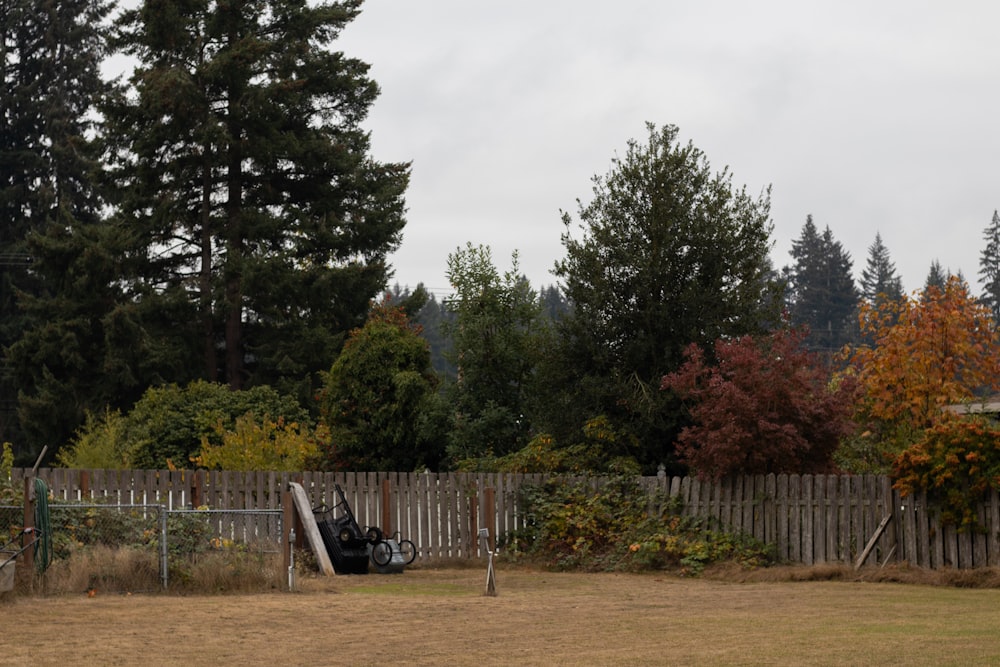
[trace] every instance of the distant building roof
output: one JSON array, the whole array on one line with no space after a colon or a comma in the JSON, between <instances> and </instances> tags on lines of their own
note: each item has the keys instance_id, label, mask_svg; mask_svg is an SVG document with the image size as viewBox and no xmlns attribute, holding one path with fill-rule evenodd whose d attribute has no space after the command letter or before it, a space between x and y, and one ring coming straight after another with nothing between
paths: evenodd
<instances>
[{"instance_id":1,"label":"distant building roof","mask_svg":"<svg viewBox=\"0 0 1000 667\"><path fill-rule=\"evenodd\" d=\"M970 401L969 403L953 404L945 406L944 409L957 415L980 414L995 414L1000 413L1000 396L995 395L976 401Z\"/></svg>"}]
</instances>

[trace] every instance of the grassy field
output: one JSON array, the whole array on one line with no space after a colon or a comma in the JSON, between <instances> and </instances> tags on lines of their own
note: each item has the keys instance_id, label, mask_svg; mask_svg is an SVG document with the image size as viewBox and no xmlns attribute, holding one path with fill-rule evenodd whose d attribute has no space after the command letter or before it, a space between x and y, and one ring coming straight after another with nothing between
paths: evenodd
<instances>
[{"instance_id":1,"label":"grassy field","mask_svg":"<svg viewBox=\"0 0 1000 667\"><path fill-rule=\"evenodd\" d=\"M751 665L1000 665L1000 590L863 581L762 581L677 578L667 575L557 573L501 568L497 573L497 597L485 597L485 569L419 568L401 574L299 579L299 592L252 595L177 596L96 592L50 597L23 597L0 604L0 665L206 665L221 664L322 665Z\"/></svg>"}]
</instances>

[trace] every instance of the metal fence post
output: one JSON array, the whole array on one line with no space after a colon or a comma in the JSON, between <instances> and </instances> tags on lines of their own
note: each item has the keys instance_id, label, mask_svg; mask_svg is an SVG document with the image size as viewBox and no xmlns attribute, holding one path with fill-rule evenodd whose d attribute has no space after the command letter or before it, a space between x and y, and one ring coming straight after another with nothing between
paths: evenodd
<instances>
[{"instance_id":1,"label":"metal fence post","mask_svg":"<svg viewBox=\"0 0 1000 667\"><path fill-rule=\"evenodd\" d=\"M23 528L31 539L36 539L37 536L34 531L35 523L35 487L33 475L26 475L24 479L23 514ZM23 551L22 556L23 560L23 564L28 571L33 570L34 566L35 546Z\"/></svg>"},{"instance_id":2,"label":"metal fence post","mask_svg":"<svg viewBox=\"0 0 1000 667\"><path fill-rule=\"evenodd\" d=\"M159 506L160 529L161 535L160 541L161 557L161 577L163 589L167 591L168 585L168 555L167 532L167 512L165 506Z\"/></svg>"}]
</instances>

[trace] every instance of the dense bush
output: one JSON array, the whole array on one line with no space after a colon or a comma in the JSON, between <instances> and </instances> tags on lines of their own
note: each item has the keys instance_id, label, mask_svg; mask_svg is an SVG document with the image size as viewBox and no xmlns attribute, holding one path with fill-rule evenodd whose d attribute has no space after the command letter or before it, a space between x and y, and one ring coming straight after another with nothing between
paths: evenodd
<instances>
[{"instance_id":1,"label":"dense bush","mask_svg":"<svg viewBox=\"0 0 1000 667\"><path fill-rule=\"evenodd\" d=\"M834 469L832 457L841 439L851 434L854 429L851 415L854 386L850 376L831 384L829 372L816 355L804 347L805 331L779 330L762 337L747 336L716 340L711 355L695 344L687 348L683 366L662 378L662 388L673 392L686 403L692 423L681 430L676 449L680 460L702 479L718 479L729 474L805 473L829 473Z\"/></svg>"},{"instance_id":2,"label":"dense bush","mask_svg":"<svg viewBox=\"0 0 1000 667\"><path fill-rule=\"evenodd\" d=\"M127 414L109 410L99 417L89 414L84 425L78 430L70 448L59 453L60 465L78 468L127 468L160 469L169 467L188 468L206 441L211 445L223 445L223 433L236 432L236 420L250 413L261 419L277 420L311 430L313 421L293 397L282 395L269 386L260 386L247 390L234 392L224 385L197 381L182 388L175 385L150 388Z\"/></svg>"},{"instance_id":3,"label":"dense bush","mask_svg":"<svg viewBox=\"0 0 1000 667\"><path fill-rule=\"evenodd\" d=\"M428 344L402 308L393 306L388 301L374 307L363 327L353 330L329 373L323 373L323 388L319 398L320 412L331 434L320 450L320 467L325 470L410 471L427 467L437 469L444 455L448 408L439 397Z\"/></svg>"},{"instance_id":4,"label":"dense bush","mask_svg":"<svg viewBox=\"0 0 1000 667\"><path fill-rule=\"evenodd\" d=\"M894 462L896 486L904 496L919 491L925 491L929 500L941 508L941 523L957 525L960 531L981 530L975 508L989 489L1000 489L1000 425L983 418L944 416L926 431L922 440L901 453Z\"/></svg>"},{"instance_id":5,"label":"dense bush","mask_svg":"<svg viewBox=\"0 0 1000 667\"><path fill-rule=\"evenodd\" d=\"M678 515L676 503L664 497L652 497L631 477L620 476L611 479L596 490L589 483L552 479L540 485L521 487L522 498L528 518L527 527L508 537L507 547L512 558L523 558L556 569L615 570L676 570L683 574L699 574L706 565L716 562L734 561L748 567L768 564L771 560L769 548L754 539L707 529L703 521Z\"/></svg>"}]
</instances>

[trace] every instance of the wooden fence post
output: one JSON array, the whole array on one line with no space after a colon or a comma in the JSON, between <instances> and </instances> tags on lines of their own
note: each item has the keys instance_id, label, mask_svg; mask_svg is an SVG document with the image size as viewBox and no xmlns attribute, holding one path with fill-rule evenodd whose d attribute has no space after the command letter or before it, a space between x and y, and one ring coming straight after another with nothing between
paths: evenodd
<instances>
[{"instance_id":1,"label":"wooden fence post","mask_svg":"<svg viewBox=\"0 0 1000 667\"><path fill-rule=\"evenodd\" d=\"M203 477L203 472L200 470L195 470L191 476L190 497L191 506L194 510L203 505L202 499L203 493L203 485L202 481Z\"/></svg>"},{"instance_id":2,"label":"wooden fence post","mask_svg":"<svg viewBox=\"0 0 1000 667\"><path fill-rule=\"evenodd\" d=\"M495 551L495 529L494 531L496 513L495 504L495 488L487 486L484 490L484 499L485 503L483 520L488 523L489 532L488 543L488 548L491 552Z\"/></svg>"},{"instance_id":3,"label":"wooden fence post","mask_svg":"<svg viewBox=\"0 0 1000 667\"><path fill-rule=\"evenodd\" d=\"M391 523L390 494L391 485L389 479L383 479L381 489L381 516L382 514L381 529L386 537L392 537Z\"/></svg>"}]
</instances>

